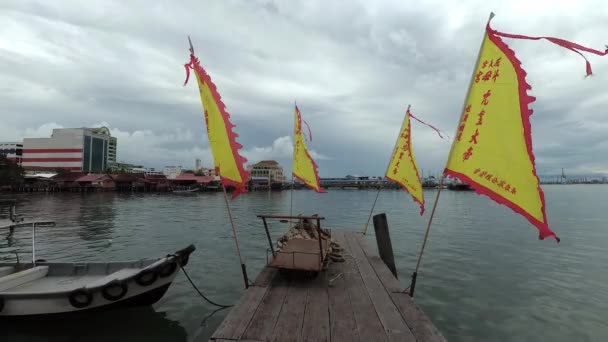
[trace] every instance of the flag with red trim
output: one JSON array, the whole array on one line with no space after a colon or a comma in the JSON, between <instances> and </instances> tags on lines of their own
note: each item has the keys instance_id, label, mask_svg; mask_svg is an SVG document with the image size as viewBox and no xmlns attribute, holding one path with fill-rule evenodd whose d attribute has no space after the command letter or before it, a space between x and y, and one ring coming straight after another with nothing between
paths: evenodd
<instances>
[{"instance_id":1,"label":"flag with red trim","mask_svg":"<svg viewBox=\"0 0 608 342\"><path fill-rule=\"evenodd\" d=\"M493 200L510 208L523 216L538 229L540 239L552 237L559 241L558 237L549 227L547 220L545 200L536 171L532 146L531 128L529 116L533 113L529 106L535 99L526 92L531 89L525 78L526 74L514 53L502 40L497 32L491 29L488 23L466 102L444 173L467 183L480 194L486 195Z\"/></svg>"},{"instance_id":2,"label":"flag with red trim","mask_svg":"<svg viewBox=\"0 0 608 342\"><path fill-rule=\"evenodd\" d=\"M190 70L193 70L196 77L203 107L206 126L215 166L216 172L220 175L221 183L225 186L231 186L235 188L231 198L235 199L239 194L246 192L246 183L248 182L249 174L244 168L244 164L247 160L238 152L243 146L236 141L238 135L232 129L236 126L230 122L230 114L226 111L225 106L217 89L211 78L201 65L198 58L194 54L194 50L190 42L190 61L185 66L187 75L184 85L188 82L190 74Z\"/></svg>"},{"instance_id":3,"label":"flag with red trim","mask_svg":"<svg viewBox=\"0 0 608 342\"><path fill-rule=\"evenodd\" d=\"M318 172L318 168L316 164L308 151L302 130L302 119L301 114L297 106L295 106L294 137L293 165L292 170L293 176L317 192L325 192L325 190L321 187ZM310 129L308 126L309 134L309 139L312 135Z\"/></svg>"}]
</instances>

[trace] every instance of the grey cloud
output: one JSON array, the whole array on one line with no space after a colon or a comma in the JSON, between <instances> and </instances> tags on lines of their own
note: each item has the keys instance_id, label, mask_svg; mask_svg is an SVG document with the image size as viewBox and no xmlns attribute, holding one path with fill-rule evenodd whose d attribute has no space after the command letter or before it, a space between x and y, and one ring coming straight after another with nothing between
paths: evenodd
<instances>
[{"instance_id":1,"label":"grey cloud","mask_svg":"<svg viewBox=\"0 0 608 342\"><path fill-rule=\"evenodd\" d=\"M353 173L380 175L384 169L407 105L419 116L453 135L490 7L483 1L471 0L448 4L442 1L422 1L414 5L390 1L325 2L319 1L233 1L179 2L119 1L80 2L70 1L5 1L0 6L0 101L4 126L0 128L0 136L15 139L17 135L37 133L51 122L68 128L106 121L119 136L119 159L160 167L167 164L191 165L195 157L209 158L201 106L194 82L182 88L185 73L182 65L188 60L186 35L191 35L199 58L216 83L239 134L239 139L250 158L276 157L289 168L289 159L277 144L293 130L293 104L295 100L313 131L312 149L331 158L317 161L323 176ZM516 52L528 74L528 79L538 100L533 105L533 138L539 171L551 173L562 167L583 172L608 171L607 144L604 136L606 95L603 90L608 78L608 62L590 55L596 76L583 80L584 63L577 55L544 42L505 40ZM506 32L564 37L599 49L608 35L607 9L600 1L588 1L554 5L550 14L540 5L526 0L492 5L497 14L492 27ZM414 146L421 169L441 171L450 145L434 136L433 132L414 124Z\"/></svg>"}]
</instances>

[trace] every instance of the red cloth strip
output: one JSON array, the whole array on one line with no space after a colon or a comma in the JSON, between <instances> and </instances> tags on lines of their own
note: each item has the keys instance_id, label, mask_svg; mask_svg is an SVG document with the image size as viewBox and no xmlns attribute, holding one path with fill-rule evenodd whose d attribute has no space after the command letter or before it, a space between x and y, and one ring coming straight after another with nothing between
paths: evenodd
<instances>
[{"instance_id":1,"label":"red cloth strip","mask_svg":"<svg viewBox=\"0 0 608 342\"><path fill-rule=\"evenodd\" d=\"M562 39L553 37L537 37L522 35L511 34L505 33L490 29L494 34L500 36L508 38L518 39L535 40L540 40L544 39L557 45L572 51L580 55L585 60L586 64L586 76L592 75L591 65L587 58L580 51L588 52L600 56L604 56L608 54L608 45L606 50L602 52L598 50L586 47L579 44Z\"/></svg>"},{"instance_id":2,"label":"red cloth strip","mask_svg":"<svg viewBox=\"0 0 608 342\"><path fill-rule=\"evenodd\" d=\"M186 78L183 86L187 85L187 84L189 80L190 74L190 70L192 67L192 62L188 62L190 63L184 64L184 66L186 70Z\"/></svg>"},{"instance_id":3,"label":"red cloth strip","mask_svg":"<svg viewBox=\"0 0 608 342\"><path fill-rule=\"evenodd\" d=\"M303 122L306 126L308 130L309 134L309 141L312 141L312 133L310 127L306 121L302 119Z\"/></svg>"},{"instance_id":4,"label":"red cloth strip","mask_svg":"<svg viewBox=\"0 0 608 342\"><path fill-rule=\"evenodd\" d=\"M435 131L439 136L442 140L444 138L442 135L440 130L429 124L419 119L410 112L412 111L408 111L410 116L411 117L417 121L427 126Z\"/></svg>"}]
</instances>

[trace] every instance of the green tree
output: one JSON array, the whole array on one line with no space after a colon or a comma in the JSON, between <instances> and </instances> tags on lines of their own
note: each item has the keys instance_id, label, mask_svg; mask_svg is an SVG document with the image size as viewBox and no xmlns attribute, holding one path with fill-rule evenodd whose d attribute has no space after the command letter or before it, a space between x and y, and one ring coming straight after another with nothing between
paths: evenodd
<instances>
[{"instance_id":1,"label":"green tree","mask_svg":"<svg viewBox=\"0 0 608 342\"><path fill-rule=\"evenodd\" d=\"M6 157L6 155L0 154L0 185L14 185L22 182L24 174L24 169L20 166Z\"/></svg>"}]
</instances>

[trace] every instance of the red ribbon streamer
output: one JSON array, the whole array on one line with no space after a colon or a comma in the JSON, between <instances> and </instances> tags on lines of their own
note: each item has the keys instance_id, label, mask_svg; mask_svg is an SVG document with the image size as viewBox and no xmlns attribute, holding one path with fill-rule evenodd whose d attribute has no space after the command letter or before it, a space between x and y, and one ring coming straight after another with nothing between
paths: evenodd
<instances>
[{"instance_id":1,"label":"red ribbon streamer","mask_svg":"<svg viewBox=\"0 0 608 342\"><path fill-rule=\"evenodd\" d=\"M312 133L310 127L306 121L302 119L303 122L306 126L308 130L309 134L309 141L312 141Z\"/></svg>"},{"instance_id":2,"label":"red ribbon streamer","mask_svg":"<svg viewBox=\"0 0 608 342\"><path fill-rule=\"evenodd\" d=\"M419 119L410 112L412 111L408 111L408 112L410 116L411 117L417 121L427 126L435 131L439 136L442 140L444 138L442 135L440 130L429 124Z\"/></svg>"},{"instance_id":3,"label":"red ribbon streamer","mask_svg":"<svg viewBox=\"0 0 608 342\"><path fill-rule=\"evenodd\" d=\"M608 46L604 52L586 47L579 44L562 39L553 37L537 37L504 33L490 29L493 33L499 36L516 39L537 40L545 39L552 43L572 51L578 54L585 60L586 64L586 76L592 75L592 71L590 62L587 59L581 52L582 51L591 53L600 56L604 56L608 54Z\"/></svg>"},{"instance_id":4,"label":"red ribbon streamer","mask_svg":"<svg viewBox=\"0 0 608 342\"><path fill-rule=\"evenodd\" d=\"M183 86L184 86L188 83L190 75L190 70L192 67L192 62L185 64L184 65L184 66L186 70L186 79Z\"/></svg>"}]
</instances>

